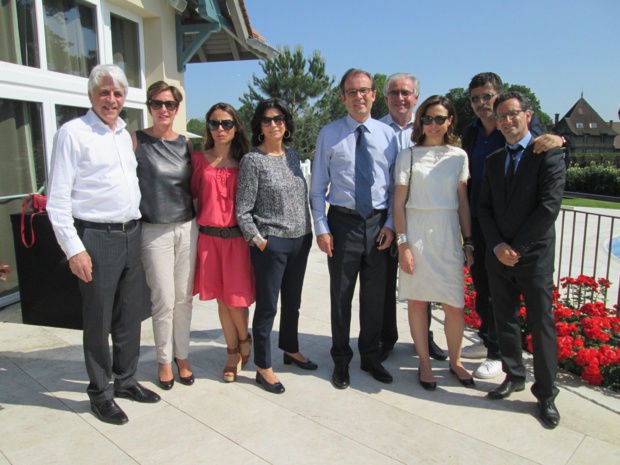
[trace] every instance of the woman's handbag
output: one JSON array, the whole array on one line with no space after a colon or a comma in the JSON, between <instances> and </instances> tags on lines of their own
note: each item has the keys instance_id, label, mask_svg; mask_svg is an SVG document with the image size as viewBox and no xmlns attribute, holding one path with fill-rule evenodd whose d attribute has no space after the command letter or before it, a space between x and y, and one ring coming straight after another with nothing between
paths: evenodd
<instances>
[{"instance_id":1,"label":"woman's handbag","mask_svg":"<svg viewBox=\"0 0 620 465\"><path fill-rule=\"evenodd\" d=\"M47 199L45 195L37 194L31 194L25 197L22 209L21 218L21 238L23 245L27 248L31 248L35 243L35 234L33 226L33 219L37 214L45 212L46 204ZM30 242L27 242L25 228L25 218L27 214L30 214Z\"/></svg>"}]
</instances>

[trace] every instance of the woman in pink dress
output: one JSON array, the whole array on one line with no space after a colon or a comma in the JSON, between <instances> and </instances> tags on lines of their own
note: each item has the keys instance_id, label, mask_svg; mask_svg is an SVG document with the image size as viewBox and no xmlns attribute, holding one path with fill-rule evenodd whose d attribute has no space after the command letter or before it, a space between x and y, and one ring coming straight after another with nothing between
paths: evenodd
<instances>
[{"instance_id":1,"label":"woman in pink dress","mask_svg":"<svg viewBox=\"0 0 620 465\"><path fill-rule=\"evenodd\" d=\"M192 193L197 202L197 220L200 231L197 248L198 252L194 283L194 295L198 294L201 301L217 299L219 316L227 345L228 359L223 374L224 382L234 382L241 367L249 360L252 338L248 331L249 307L255 300L254 278L248 243L244 239L238 226L235 211L235 202L240 160L249 150L249 144L243 124L236 110L227 103L217 103L206 114L207 125L203 139L204 152L195 152L192 156L193 175L192 180Z\"/></svg>"}]
</instances>

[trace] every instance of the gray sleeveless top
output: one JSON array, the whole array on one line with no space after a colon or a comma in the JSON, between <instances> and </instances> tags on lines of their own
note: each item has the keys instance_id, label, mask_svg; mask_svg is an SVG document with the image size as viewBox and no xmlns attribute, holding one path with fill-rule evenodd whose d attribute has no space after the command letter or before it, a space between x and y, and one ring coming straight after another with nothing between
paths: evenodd
<instances>
[{"instance_id":1,"label":"gray sleeveless top","mask_svg":"<svg viewBox=\"0 0 620 465\"><path fill-rule=\"evenodd\" d=\"M137 172L141 194L140 210L144 221L153 224L165 224L190 221L195 216L190 185L192 172L191 157L186 138L181 134L176 140L164 140L152 137L142 131L136 131L137 142L136 155L138 165Z\"/></svg>"}]
</instances>

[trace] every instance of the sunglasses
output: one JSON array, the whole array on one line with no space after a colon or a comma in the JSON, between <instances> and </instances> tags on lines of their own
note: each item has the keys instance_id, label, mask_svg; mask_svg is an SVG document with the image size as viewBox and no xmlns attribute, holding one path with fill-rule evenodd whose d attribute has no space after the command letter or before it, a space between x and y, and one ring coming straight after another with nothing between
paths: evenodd
<instances>
[{"instance_id":1,"label":"sunglasses","mask_svg":"<svg viewBox=\"0 0 620 465\"><path fill-rule=\"evenodd\" d=\"M421 121L423 125L431 125L433 121L438 125L443 125L449 118L449 116L445 116L442 115L433 117L429 116L424 116L420 118Z\"/></svg>"},{"instance_id":2,"label":"sunglasses","mask_svg":"<svg viewBox=\"0 0 620 465\"><path fill-rule=\"evenodd\" d=\"M270 117L262 117L260 121L261 121L262 126L269 127L273 121L276 125L280 125L283 124L285 120L285 116L283 115L276 115L278 116Z\"/></svg>"},{"instance_id":3,"label":"sunglasses","mask_svg":"<svg viewBox=\"0 0 620 465\"><path fill-rule=\"evenodd\" d=\"M209 130L215 131L216 130L221 126L223 129L227 131L232 129L235 125L234 121L232 120L227 119L222 121L210 120L208 122L208 126Z\"/></svg>"},{"instance_id":4,"label":"sunglasses","mask_svg":"<svg viewBox=\"0 0 620 465\"><path fill-rule=\"evenodd\" d=\"M474 96L470 99L473 104L478 103L481 99L485 102L489 102L497 93L484 93L486 94L478 95Z\"/></svg>"},{"instance_id":5,"label":"sunglasses","mask_svg":"<svg viewBox=\"0 0 620 465\"><path fill-rule=\"evenodd\" d=\"M154 100L150 100L149 105L152 109L157 110L161 109L163 105L164 106L165 106L167 110L172 111L176 110L178 108L179 104L178 102L173 100L169 101Z\"/></svg>"}]
</instances>

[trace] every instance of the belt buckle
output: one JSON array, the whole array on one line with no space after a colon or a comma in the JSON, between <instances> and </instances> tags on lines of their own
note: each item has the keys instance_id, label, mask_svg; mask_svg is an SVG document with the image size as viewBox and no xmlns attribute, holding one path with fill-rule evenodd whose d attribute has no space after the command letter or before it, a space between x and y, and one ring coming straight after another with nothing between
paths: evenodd
<instances>
[{"instance_id":1,"label":"belt buckle","mask_svg":"<svg viewBox=\"0 0 620 465\"><path fill-rule=\"evenodd\" d=\"M230 229L231 228L220 228L218 235L223 239L227 239L231 237L232 233Z\"/></svg>"}]
</instances>

